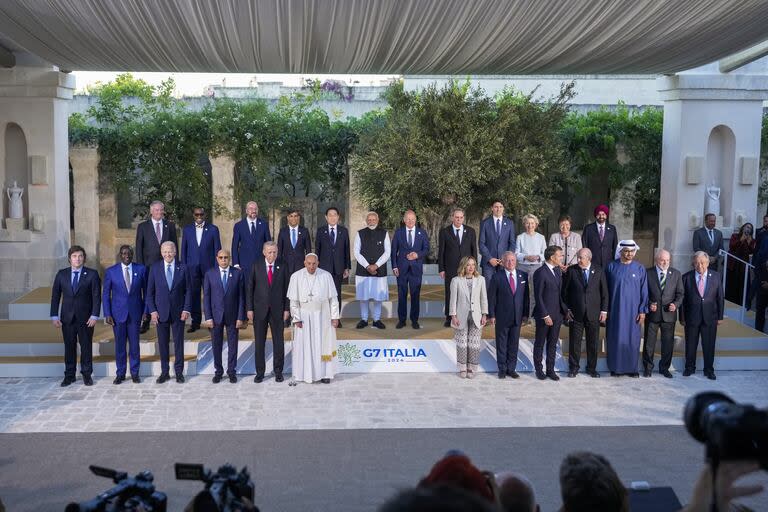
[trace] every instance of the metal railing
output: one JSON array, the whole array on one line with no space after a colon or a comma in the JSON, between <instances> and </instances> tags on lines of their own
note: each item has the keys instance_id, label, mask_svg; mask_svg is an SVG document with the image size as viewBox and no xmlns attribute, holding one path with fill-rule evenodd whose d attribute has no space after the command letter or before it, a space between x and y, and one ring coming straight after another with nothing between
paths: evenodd
<instances>
[{"instance_id":1,"label":"metal railing","mask_svg":"<svg viewBox=\"0 0 768 512\"><path fill-rule=\"evenodd\" d=\"M729 258L745 265L744 278L742 294L742 300L739 314L741 323L743 324L748 306L747 302L748 286L751 269L754 269L754 265L722 249L720 249L718 253L724 257L722 268L721 267L724 295L726 290L728 262Z\"/></svg>"}]
</instances>

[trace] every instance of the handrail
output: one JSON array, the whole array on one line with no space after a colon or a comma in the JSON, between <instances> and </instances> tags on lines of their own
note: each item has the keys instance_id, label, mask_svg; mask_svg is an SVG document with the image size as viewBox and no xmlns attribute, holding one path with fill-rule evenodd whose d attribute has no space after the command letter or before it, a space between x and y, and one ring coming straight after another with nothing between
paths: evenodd
<instances>
[{"instance_id":1,"label":"handrail","mask_svg":"<svg viewBox=\"0 0 768 512\"><path fill-rule=\"evenodd\" d=\"M747 307L747 293L750 273L750 269L754 269L756 267L748 262L723 249L719 249L718 254L724 256L722 269L723 293L726 291L727 277L727 269L728 259L731 258L745 265L744 278L742 293L742 302L740 308L740 321L743 325Z\"/></svg>"}]
</instances>

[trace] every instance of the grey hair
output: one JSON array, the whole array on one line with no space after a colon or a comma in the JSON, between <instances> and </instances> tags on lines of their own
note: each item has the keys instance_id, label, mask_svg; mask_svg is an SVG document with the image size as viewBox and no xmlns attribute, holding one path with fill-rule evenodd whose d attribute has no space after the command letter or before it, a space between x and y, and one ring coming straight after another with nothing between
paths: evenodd
<instances>
[{"instance_id":1,"label":"grey hair","mask_svg":"<svg viewBox=\"0 0 768 512\"><path fill-rule=\"evenodd\" d=\"M593 256L592 251L588 248L582 248L577 252L577 256L580 254L586 254L586 255L589 259L591 261Z\"/></svg>"},{"instance_id":2,"label":"grey hair","mask_svg":"<svg viewBox=\"0 0 768 512\"><path fill-rule=\"evenodd\" d=\"M163 207L164 210L165 206L163 202L159 200L155 200L150 203L150 210L152 207L159 206Z\"/></svg>"},{"instance_id":3,"label":"grey hair","mask_svg":"<svg viewBox=\"0 0 768 512\"><path fill-rule=\"evenodd\" d=\"M507 255L511 255L515 257L516 260L516 253L513 251L505 251L501 256L501 260L503 261L506 257Z\"/></svg>"},{"instance_id":4,"label":"grey hair","mask_svg":"<svg viewBox=\"0 0 768 512\"><path fill-rule=\"evenodd\" d=\"M268 247L275 246L273 247L277 247L277 243L273 241L267 241L263 243L263 250L264 250Z\"/></svg>"},{"instance_id":5,"label":"grey hair","mask_svg":"<svg viewBox=\"0 0 768 512\"><path fill-rule=\"evenodd\" d=\"M161 244L161 251L164 247L168 247L170 246L174 251L175 252L177 251L176 244L172 241L166 241Z\"/></svg>"},{"instance_id":6,"label":"grey hair","mask_svg":"<svg viewBox=\"0 0 768 512\"><path fill-rule=\"evenodd\" d=\"M704 251L696 251L693 256L693 261L695 261L700 258L703 258L709 260L709 255Z\"/></svg>"}]
</instances>

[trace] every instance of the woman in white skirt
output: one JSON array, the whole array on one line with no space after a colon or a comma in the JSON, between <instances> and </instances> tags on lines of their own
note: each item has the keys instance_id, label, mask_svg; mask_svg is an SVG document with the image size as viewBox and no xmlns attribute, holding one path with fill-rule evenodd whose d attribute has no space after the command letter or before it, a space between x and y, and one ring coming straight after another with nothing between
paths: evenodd
<instances>
[{"instance_id":1,"label":"woman in white skirt","mask_svg":"<svg viewBox=\"0 0 768 512\"><path fill-rule=\"evenodd\" d=\"M488 312L488 303L485 282L477 270L477 261L471 255L461 259L458 268L457 276L452 279L450 286L450 297L449 314L451 318L451 324L454 329L454 339L457 349L457 361L460 377L465 378L474 378L479 362L479 356L482 344L481 335L482 327L485 326Z\"/></svg>"}]
</instances>

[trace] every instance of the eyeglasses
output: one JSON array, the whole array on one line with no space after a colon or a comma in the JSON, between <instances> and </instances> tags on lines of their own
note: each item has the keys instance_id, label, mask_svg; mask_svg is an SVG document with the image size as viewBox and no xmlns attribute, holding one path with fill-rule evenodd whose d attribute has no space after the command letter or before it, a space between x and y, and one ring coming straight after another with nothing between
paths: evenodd
<instances>
[{"instance_id":1,"label":"eyeglasses","mask_svg":"<svg viewBox=\"0 0 768 512\"><path fill-rule=\"evenodd\" d=\"M222 260L228 260L229 258L229 256L217 256L217 259Z\"/></svg>"}]
</instances>

